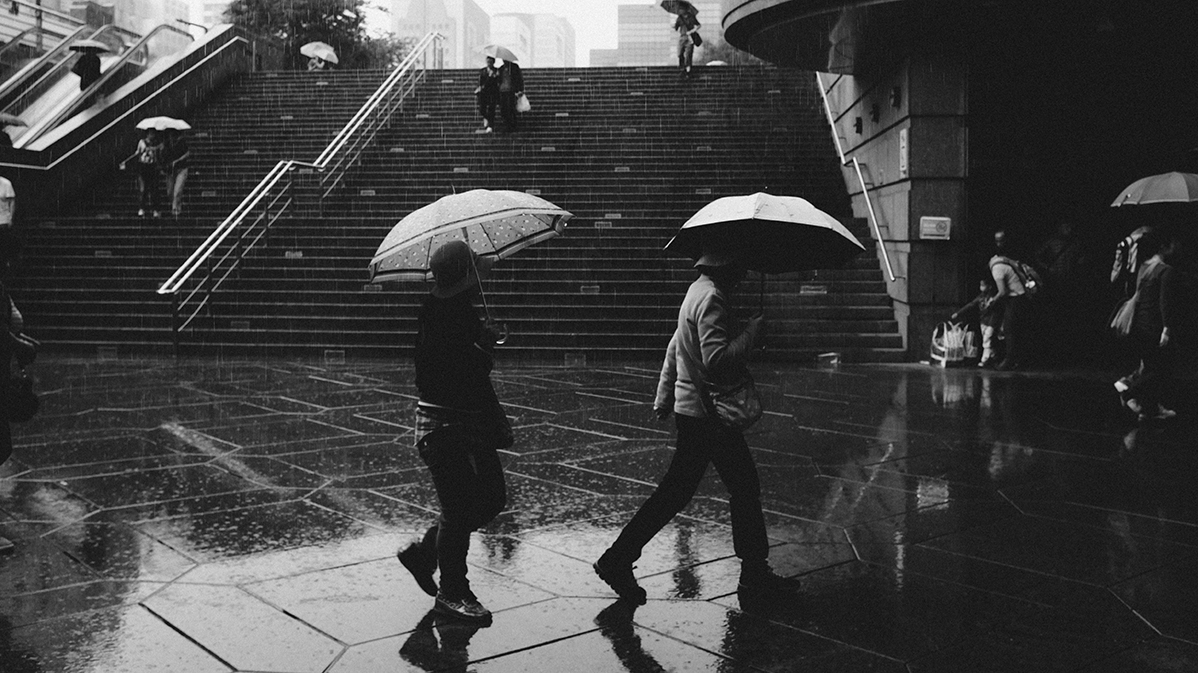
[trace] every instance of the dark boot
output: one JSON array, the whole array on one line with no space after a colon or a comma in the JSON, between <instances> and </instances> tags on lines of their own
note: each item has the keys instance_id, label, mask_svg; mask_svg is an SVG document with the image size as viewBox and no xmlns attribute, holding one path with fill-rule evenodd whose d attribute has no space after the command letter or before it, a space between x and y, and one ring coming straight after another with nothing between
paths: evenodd
<instances>
[{"instance_id":1,"label":"dark boot","mask_svg":"<svg viewBox=\"0 0 1198 673\"><path fill-rule=\"evenodd\" d=\"M797 595L802 590L799 580L778 575L764 562L746 563L742 567L738 587L738 591L780 598Z\"/></svg>"},{"instance_id":2,"label":"dark boot","mask_svg":"<svg viewBox=\"0 0 1198 673\"><path fill-rule=\"evenodd\" d=\"M599 577L622 599L636 605L642 605L646 603L647 595L644 589L639 586L633 574L633 566L629 563L619 561L605 554L593 564L593 568Z\"/></svg>"}]
</instances>

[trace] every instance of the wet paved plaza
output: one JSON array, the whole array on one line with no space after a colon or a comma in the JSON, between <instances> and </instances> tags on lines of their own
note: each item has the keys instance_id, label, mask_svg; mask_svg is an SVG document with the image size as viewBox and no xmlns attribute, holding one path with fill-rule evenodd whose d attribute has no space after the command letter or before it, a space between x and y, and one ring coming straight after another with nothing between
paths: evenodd
<instances>
[{"instance_id":1,"label":"wet paved plaza","mask_svg":"<svg viewBox=\"0 0 1198 673\"><path fill-rule=\"evenodd\" d=\"M505 455L510 509L473 539L470 559L473 588L496 616L486 629L443 621L394 557L395 549L433 521L436 495L411 444L413 388L407 363L325 364L284 361L73 360L45 358L36 364L45 411L32 422L14 427L16 453L0 471L0 533L16 541L15 554L0 558L0 672L266 671L283 673L415 671L847 671L1198 671L1198 514L1194 423L1139 427L1120 412L1108 377L1077 374L998 374L907 365L757 370L769 413L748 435L761 473L774 568L805 583L800 601L774 602L739 598L725 490L711 472L691 505L647 547L636 571L651 600L630 613L589 568L651 489L671 457L672 425L652 419L655 367L635 366L586 369L499 367L493 379L516 428L517 442Z\"/></svg>"}]
</instances>

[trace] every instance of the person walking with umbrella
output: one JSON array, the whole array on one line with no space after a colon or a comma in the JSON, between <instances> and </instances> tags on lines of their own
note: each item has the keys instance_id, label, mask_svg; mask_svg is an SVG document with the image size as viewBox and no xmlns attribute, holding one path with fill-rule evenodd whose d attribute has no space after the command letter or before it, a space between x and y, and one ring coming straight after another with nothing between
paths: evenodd
<instances>
[{"instance_id":1,"label":"person walking with umbrella","mask_svg":"<svg viewBox=\"0 0 1198 673\"><path fill-rule=\"evenodd\" d=\"M486 55L486 65L480 69L479 82L475 90L478 110L483 119L481 133L491 133L493 129L496 107L500 97L499 84L499 70L496 66L496 60L494 56Z\"/></svg>"},{"instance_id":2,"label":"person walking with umbrella","mask_svg":"<svg viewBox=\"0 0 1198 673\"><path fill-rule=\"evenodd\" d=\"M467 576L466 559L471 533L488 523L506 507L506 486L498 451L513 445L512 431L489 378L498 336L481 322L474 307L481 277L489 271L491 259L478 257L463 240L451 240L434 249L429 263L436 285L420 307L415 355L415 373L419 399L416 415L416 448L430 471L441 509L438 521L421 538L398 552L398 559L411 573L422 590L435 597L434 609L451 617L477 623L490 621L491 615L472 591ZM432 574L440 568L439 587Z\"/></svg>"},{"instance_id":3,"label":"person walking with umbrella","mask_svg":"<svg viewBox=\"0 0 1198 673\"><path fill-rule=\"evenodd\" d=\"M690 79L693 60L694 48L702 42L697 29L701 26L697 18L697 9L685 1L677 4L678 15L673 25L674 30L679 34L678 41L678 58L681 77Z\"/></svg>"},{"instance_id":4,"label":"person walking with umbrella","mask_svg":"<svg viewBox=\"0 0 1198 673\"><path fill-rule=\"evenodd\" d=\"M524 82L520 66L513 60L504 60L499 69L499 81L498 85L500 108L505 121L506 129L510 132L518 131L519 123L517 113L517 98L524 92Z\"/></svg>"},{"instance_id":5,"label":"person walking with umbrella","mask_svg":"<svg viewBox=\"0 0 1198 673\"><path fill-rule=\"evenodd\" d=\"M747 273L744 263L732 254L707 249L694 264L701 274L690 286L680 308L676 329L666 351L653 409L660 420L676 415L677 447L665 476L612 544L594 564L594 571L625 601L643 605L647 596L633 575L633 566L645 545L690 502L709 464L713 464L730 494L732 530L735 553L743 561L738 589L760 595L793 593L799 590L799 581L775 575L768 562L769 547L760 498L760 484L756 467L742 431L725 425L717 418L710 393L713 387L733 384L746 376L749 357L764 330L764 318L758 313L740 330L732 314L731 294Z\"/></svg>"}]
</instances>

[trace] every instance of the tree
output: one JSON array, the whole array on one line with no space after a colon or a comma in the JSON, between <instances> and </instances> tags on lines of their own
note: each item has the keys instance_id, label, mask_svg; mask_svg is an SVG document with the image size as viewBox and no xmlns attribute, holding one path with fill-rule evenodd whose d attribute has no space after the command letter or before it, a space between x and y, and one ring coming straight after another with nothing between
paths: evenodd
<instances>
[{"instance_id":1,"label":"tree","mask_svg":"<svg viewBox=\"0 0 1198 673\"><path fill-rule=\"evenodd\" d=\"M402 58L401 44L390 37L374 38L367 35L364 28L365 0L232 0L225 12L224 19L254 34L270 36L279 40L293 67L302 68L308 59L299 54L299 48L308 42L321 41L333 47L337 53L341 67L358 68L379 68L388 67Z\"/></svg>"}]
</instances>

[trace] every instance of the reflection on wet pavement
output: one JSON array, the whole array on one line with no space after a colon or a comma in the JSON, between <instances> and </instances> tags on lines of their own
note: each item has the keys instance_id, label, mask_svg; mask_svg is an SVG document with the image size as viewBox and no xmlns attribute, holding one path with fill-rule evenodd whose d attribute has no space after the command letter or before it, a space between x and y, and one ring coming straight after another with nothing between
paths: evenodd
<instances>
[{"instance_id":1,"label":"reflection on wet pavement","mask_svg":"<svg viewBox=\"0 0 1198 673\"><path fill-rule=\"evenodd\" d=\"M635 610L617 601L589 567L656 484L672 454L672 427L651 418L655 371L639 365L598 370L516 367L496 371L496 386L516 429L517 444L504 453L510 508L476 536L468 558L475 590L496 615L483 629L439 618L393 554L436 516L436 497L411 443L412 374L404 363L362 363L72 360L48 358L37 365L44 412L15 430L15 457L0 469L0 533L16 542L15 554L0 558L0 672L181 670L192 672L561 671L1163 671L1198 671L1198 501L1191 495L1198 466L1193 424L1134 428L1100 375L1001 374L903 365L757 371L769 413L748 435L761 475L772 566L804 582L802 599L783 604L739 595L725 489L711 473L693 502L646 547L635 571L651 600Z\"/></svg>"}]
</instances>

